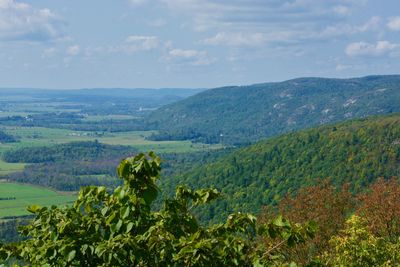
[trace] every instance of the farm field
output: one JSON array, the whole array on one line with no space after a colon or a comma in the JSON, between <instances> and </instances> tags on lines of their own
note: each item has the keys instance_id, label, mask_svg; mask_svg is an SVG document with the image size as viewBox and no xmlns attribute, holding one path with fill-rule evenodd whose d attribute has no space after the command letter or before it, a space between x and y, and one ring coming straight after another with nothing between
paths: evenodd
<instances>
[{"instance_id":1,"label":"farm field","mask_svg":"<svg viewBox=\"0 0 400 267\"><path fill-rule=\"evenodd\" d=\"M9 111L0 111L0 118L14 116L20 116L24 117L30 115L30 113L25 112Z\"/></svg>"},{"instance_id":2,"label":"farm field","mask_svg":"<svg viewBox=\"0 0 400 267\"><path fill-rule=\"evenodd\" d=\"M14 183L0 182L0 218L12 216L17 216L28 215L27 207L30 205L38 205L42 206L59 205L64 205L72 202L76 197L75 195L71 194L60 193L52 190L36 186L19 184ZM6 198L14 198L16 199L3 200Z\"/></svg>"},{"instance_id":3,"label":"farm field","mask_svg":"<svg viewBox=\"0 0 400 267\"><path fill-rule=\"evenodd\" d=\"M3 157L5 152L26 148L41 147L48 147L75 142L97 141L102 144L124 146L125 151L131 150L145 152L152 150L159 154L196 152L220 149L221 145L209 145L187 141L152 141L146 138L158 132L143 127L136 127L134 120L139 121L153 109L196 93L184 90L160 91L146 90L142 92L126 90L121 91L119 95L115 95L115 90L61 91L42 91L34 89L26 91L11 90L3 89L0 93L0 132L13 137L14 141L0 140L0 200L0 219L6 217L16 217L29 214L26 209L28 205L36 204L41 206L62 205L73 200L74 196L60 191L76 191L81 186L87 185L87 181L98 183L108 186L113 186L112 182L103 177L112 177L115 166L107 167L114 158L103 158L101 164L94 161L88 165L83 164L80 168L88 168L77 174L72 170L63 167L61 162L53 162L44 164L10 163L5 161ZM42 182L47 178L61 182L57 183ZM53 173L57 178L49 178L49 171ZM108 126L112 126L119 131L110 131ZM71 125L81 126L87 124L91 127L76 127ZM135 129L148 129L139 132Z\"/></svg>"},{"instance_id":4,"label":"farm field","mask_svg":"<svg viewBox=\"0 0 400 267\"><path fill-rule=\"evenodd\" d=\"M75 191L79 190L79 186L86 185L84 180L88 179L94 183L99 182L112 186L112 181L103 179L111 174L106 167L106 162L101 163L102 166L96 167L96 163L92 163L90 169L80 174L76 174L67 170L64 172L56 162L49 164L42 170L34 169L36 164L9 163L0 158L0 179L8 179L3 181L23 183L29 183L26 185L11 183L0 183L0 214L0 218L5 217L14 217L28 214L26 208L29 204L48 205L60 205L64 204L72 199L71 195L66 195L40 186L48 186L60 191ZM152 150L159 154L166 153L182 153L214 150L221 147L218 145L208 145L186 141L153 141L145 139L155 131L110 132L78 131L52 128L38 127L8 126L4 126L3 131L17 138L18 142L0 144L0 155L8 151L16 150L22 148L52 146L74 142L85 141L92 141L96 140L100 143L111 145L118 145L135 148L132 150L146 152ZM49 172L46 168L54 168L50 171L61 181L58 183L53 181L53 177L46 183L41 182L49 176ZM13 178L9 181L7 175L13 174ZM65 184L72 183L66 187L62 181L69 181ZM99 173L99 167L103 172ZM44 168L43 164L40 168ZM112 168L117 167L113 165Z\"/></svg>"},{"instance_id":5,"label":"farm field","mask_svg":"<svg viewBox=\"0 0 400 267\"><path fill-rule=\"evenodd\" d=\"M3 175L8 174L12 172L19 171L24 169L25 165L24 163L10 163L4 162L4 161L0 159L0 176Z\"/></svg>"},{"instance_id":6,"label":"farm field","mask_svg":"<svg viewBox=\"0 0 400 267\"><path fill-rule=\"evenodd\" d=\"M153 141L145 139L155 131L136 131L111 133L107 132L99 134L98 132L82 131L75 131L71 130L37 127L24 127L6 126L3 130L7 133L17 137L20 141L14 143L0 144L0 154L6 151L25 147L44 146L48 146L72 142L83 141L92 141L96 140L105 144L131 146L135 148L139 151L147 151L152 150L158 153L180 153L201 151L219 149L222 145L212 145L197 143L193 143L189 141ZM25 164L6 163L0 159L0 175L21 170L24 168Z\"/></svg>"}]
</instances>

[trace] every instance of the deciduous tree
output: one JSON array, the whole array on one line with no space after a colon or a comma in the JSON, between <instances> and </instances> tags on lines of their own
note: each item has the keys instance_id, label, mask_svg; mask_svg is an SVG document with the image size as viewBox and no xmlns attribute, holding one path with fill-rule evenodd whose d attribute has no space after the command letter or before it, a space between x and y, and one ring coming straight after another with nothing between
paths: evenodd
<instances>
[{"instance_id":1,"label":"deciduous tree","mask_svg":"<svg viewBox=\"0 0 400 267\"><path fill-rule=\"evenodd\" d=\"M391 241L396 241L400 236L400 185L397 178L394 177L388 180L379 179L369 187L369 191L364 194L361 194L359 198L361 203L359 209L357 210L357 214L361 215L367 222L369 228L376 236L383 237L389 237Z\"/></svg>"}]
</instances>

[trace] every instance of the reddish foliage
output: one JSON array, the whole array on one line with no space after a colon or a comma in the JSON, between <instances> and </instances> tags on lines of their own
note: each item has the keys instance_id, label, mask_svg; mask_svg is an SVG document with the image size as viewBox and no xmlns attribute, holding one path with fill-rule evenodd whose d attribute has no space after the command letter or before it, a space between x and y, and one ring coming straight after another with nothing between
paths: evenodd
<instances>
[{"instance_id":1,"label":"reddish foliage","mask_svg":"<svg viewBox=\"0 0 400 267\"><path fill-rule=\"evenodd\" d=\"M368 223L369 227L373 234L382 237L388 237L394 241L400 236L400 185L397 179L393 177L389 180L379 179L370 186L370 191L364 194L362 194L358 197L360 201L360 206L357 211L358 214L365 218Z\"/></svg>"},{"instance_id":2,"label":"reddish foliage","mask_svg":"<svg viewBox=\"0 0 400 267\"><path fill-rule=\"evenodd\" d=\"M354 210L354 198L350 192L348 185L343 186L341 190L337 190L328 180L321 181L315 186L304 187L294 196L287 195L280 203L278 213L294 222L303 223L311 220L316 222L319 229L314 239L301 246L299 246L294 249L288 249L287 253L290 258L296 262L305 264L312 258L322 253L328 246L328 242L331 237L339 232L343 227L346 219L350 213ZM261 222L272 214L271 209L265 208L260 217Z\"/></svg>"}]
</instances>

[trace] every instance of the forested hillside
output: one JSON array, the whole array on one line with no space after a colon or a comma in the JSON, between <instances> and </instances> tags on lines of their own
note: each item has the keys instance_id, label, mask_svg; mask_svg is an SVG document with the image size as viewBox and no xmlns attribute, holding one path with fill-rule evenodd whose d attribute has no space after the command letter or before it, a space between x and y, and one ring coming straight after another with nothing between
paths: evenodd
<instances>
[{"instance_id":1,"label":"forested hillside","mask_svg":"<svg viewBox=\"0 0 400 267\"><path fill-rule=\"evenodd\" d=\"M263 138L313 126L340 121L353 118L360 118L370 115L400 112L400 74L390 76L370 76L362 78L342 79L310 78L302 78L276 83L268 83L245 86L224 87L205 91L181 101L163 107L150 114L148 120L150 127L161 131L152 138L156 140L174 140L189 139L197 141L212 143L235 144L252 143Z\"/></svg>"},{"instance_id":2,"label":"forested hillside","mask_svg":"<svg viewBox=\"0 0 400 267\"><path fill-rule=\"evenodd\" d=\"M177 184L187 184L195 188L210 187L215 187L223 192L224 198L206 210L200 210L204 220L219 218L233 211L245 211L258 212L261 206L277 202L285 194L293 192L302 187L313 184L319 178L330 178L335 185L350 183L352 191L361 191L378 177L400 176L400 114L388 116L380 116L331 125L288 134L263 141L236 151L224 156L212 163L199 167L188 173L177 177L162 181L162 187L167 193L171 193Z\"/></svg>"}]
</instances>

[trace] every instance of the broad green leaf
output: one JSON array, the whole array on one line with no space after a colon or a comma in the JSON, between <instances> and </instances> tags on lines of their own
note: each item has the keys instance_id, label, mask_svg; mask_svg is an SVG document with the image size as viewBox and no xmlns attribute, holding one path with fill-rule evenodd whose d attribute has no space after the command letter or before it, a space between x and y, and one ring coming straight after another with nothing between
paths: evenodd
<instances>
[{"instance_id":1,"label":"broad green leaf","mask_svg":"<svg viewBox=\"0 0 400 267\"><path fill-rule=\"evenodd\" d=\"M75 258L76 252L77 251L73 250L68 253L67 261L70 262Z\"/></svg>"},{"instance_id":2,"label":"broad green leaf","mask_svg":"<svg viewBox=\"0 0 400 267\"><path fill-rule=\"evenodd\" d=\"M27 210L32 213L36 213L41 210L41 206L37 205L32 205L28 207Z\"/></svg>"},{"instance_id":3,"label":"broad green leaf","mask_svg":"<svg viewBox=\"0 0 400 267\"><path fill-rule=\"evenodd\" d=\"M126 233L129 233L132 229L134 225L134 223L133 222L129 222L127 225Z\"/></svg>"},{"instance_id":4,"label":"broad green leaf","mask_svg":"<svg viewBox=\"0 0 400 267\"><path fill-rule=\"evenodd\" d=\"M123 208L122 213L122 219L126 219L129 215L130 211L130 208L131 207L127 206Z\"/></svg>"}]
</instances>

